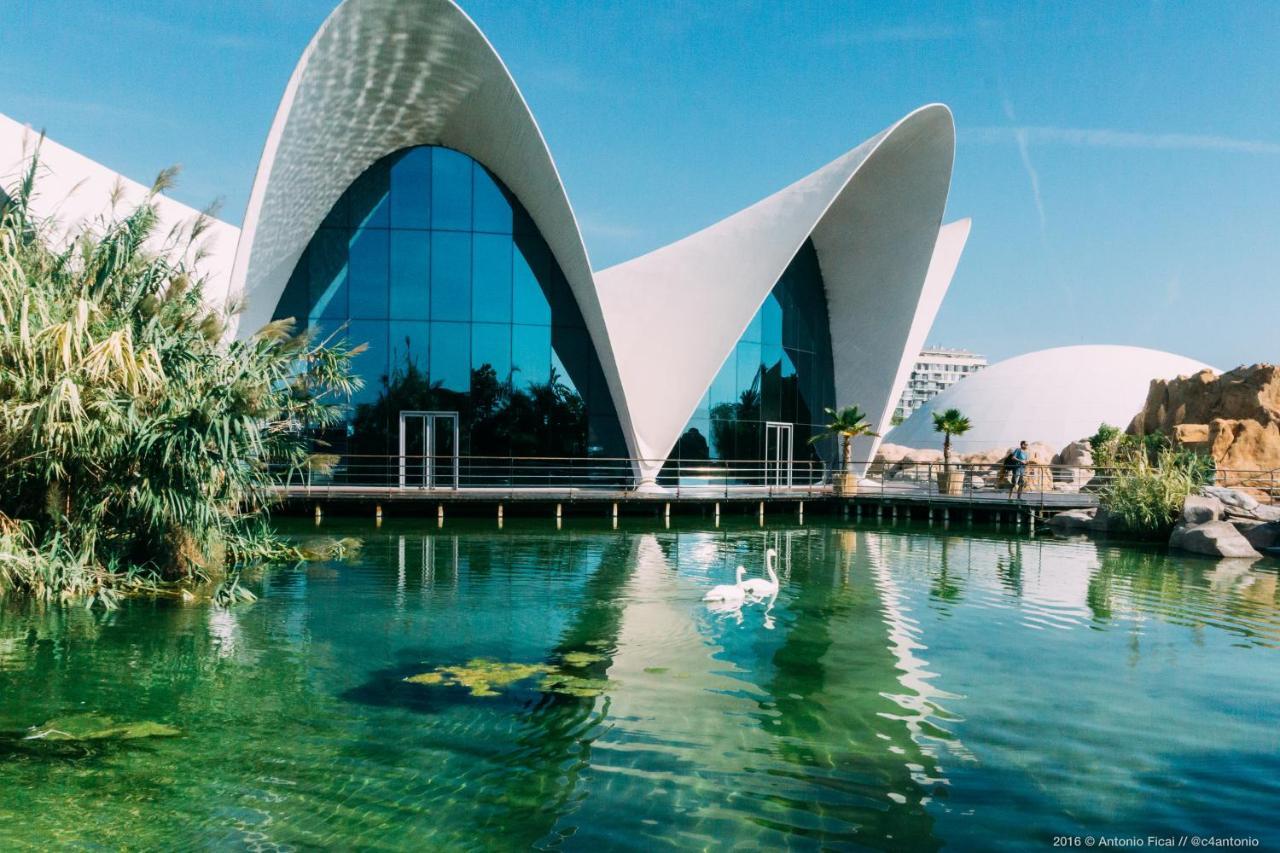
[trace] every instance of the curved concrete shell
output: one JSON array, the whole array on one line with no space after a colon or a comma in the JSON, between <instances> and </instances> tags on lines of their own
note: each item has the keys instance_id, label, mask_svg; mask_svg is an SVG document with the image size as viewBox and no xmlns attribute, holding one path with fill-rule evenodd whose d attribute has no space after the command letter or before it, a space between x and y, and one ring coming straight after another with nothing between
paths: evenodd
<instances>
[{"instance_id":1,"label":"curved concrete shell","mask_svg":"<svg viewBox=\"0 0 1280 853\"><path fill-rule=\"evenodd\" d=\"M1093 434L1102 422L1125 428L1142 407L1151 381L1196 373L1210 367L1198 361L1171 353L1131 346L1083 345L1040 350L1002 361L958 382L928 402L886 436L885 442L920 449L941 449L943 437L933 430L932 413L956 407L973 422L972 430L951 442L958 452L970 452L1008 449L1022 440L1043 442L1056 449Z\"/></svg>"},{"instance_id":2,"label":"curved concrete shell","mask_svg":"<svg viewBox=\"0 0 1280 853\"><path fill-rule=\"evenodd\" d=\"M485 165L512 191L528 211L567 278L600 359L625 436L632 434L588 258L575 218L543 136L509 72L481 31L452 0L344 0L324 23L305 50L289 82L270 131L250 197L231 285L232 293L244 293L248 307L241 321L241 334L251 333L269 320L301 253L336 200L369 166L386 155L414 145L437 145L459 150Z\"/></svg>"},{"instance_id":3,"label":"curved concrete shell","mask_svg":"<svg viewBox=\"0 0 1280 853\"><path fill-rule=\"evenodd\" d=\"M950 111L940 104L922 107L818 171L725 220L673 244L598 273L597 282L642 465L642 476L651 478L667 456L712 379L793 257L808 238L813 240L824 282L830 320L837 405L861 406L879 429L887 425L896 394L935 313L969 231L967 221L951 227L937 261L933 261L951 176L955 133ZM868 439L866 447L855 447L855 458L871 458L877 439Z\"/></svg>"}]
</instances>

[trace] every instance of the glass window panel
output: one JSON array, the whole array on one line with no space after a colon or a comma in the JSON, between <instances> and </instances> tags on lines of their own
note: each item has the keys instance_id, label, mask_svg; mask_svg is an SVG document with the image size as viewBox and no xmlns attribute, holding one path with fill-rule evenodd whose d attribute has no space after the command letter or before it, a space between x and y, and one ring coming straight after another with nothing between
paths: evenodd
<instances>
[{"instance_id":1,"label":"glass window panel","mask_svg":"<svg viewBox=\"0 0 1280 853\"><path fill-rule=\"evenodd\" d=\"M390 234L390 317L400 319L427 319L429 315L430 277L430 236L426 232L393 230Z\"/></svg>"},{"instance_id":2,"label":"glass window panel","mask_svg":"<svg viewBox=\"0 0 1280 853\"><path fill-rule=\"evenodd\" d=\"M388 224L388 212L389 168L386 160L382 160L370 167L348 190L350 225L357 227L385 228Z\"/></svg>"},{"instance_id":3,"label":"glass window panel","mask_svg":"<svg viewBox=\"0 0 1280 853\"><path fill-rule=\"evenodd\" d=\"M427 378L429 367L430 324L425 321L393 321L388 324L389 347L390 353L388 369L392 382L410 376L411 369L423 379Z\"/></svg>"},{"instance_id":4,"label":"glass window panel","mask_svg":"<svg viewBox=\"0 0 1280 853\"><path fill-rule=\"evenodd\" d=\"M467 233L437 232L431 234L431 320L436 321L470 321L471 297L471 235Z\"/></svg>"},{"instance_id":5,"label":"glass window panel","mask_svg":"<svg viewBox=\"0 0 1280 853\"><path fill-rule=\"evenodd\" d=\"M781 408L782 361L783 353L781 344L765 344L763 348L763 366L760 385L761 399L761 419L771 421L781 420Z\"/></svg>"},{"instance_id":6,"label":"glass window panel","mask_svg":"<svg viewBox=\"0 0 1280 853\"><path fill-rule=\"evenodd\" d=\"M736 379L736 350L731 352L714 379L708 393L711 410L710 414L715 417L733 417L735 413L731 407L737 402Z\"/></svg>"},{"instance_id":7,"label":"glass window panel","mask_svg":"<svg viewBox=\"0 0 1280 853\"><path fill-rule=\"evenodd\" d=\"M711 458L711 419L704 419L694 418L687 426L685 431L678 440L673 456L686 461L699 461Z\"/></svg>"},{"instance_id":8,"label":"glass window panel","mask_svg":"<svg viewBox=\"0 0 1280 853\"><path fill-rule=\"evenodd\" d=\"M475 234L473 238L473 319L477 321L510 322L512 315L512 242L509 237L499 235Z\"/></svg>"},{"instance_id":9,"label":"glass window panel","mask_svg":"<svg viewBox=\"0 0 1280 853\"><path fill-rule=\"evenodd\" d=\"M431 192L432 204L432 228L446 230L470 230L472 226L472 160L462 153L444 148L433 148L432 155Z\"/></svg>"},{"instance_id":10,"label":"glass window panel","mask_svg":"<svg viewBox=\"0 0 1280 853\"><path fill-rule=\"evenodd\" d=\"M777 287L766 299L760 310L761 338L761 343L781 346L783 342L783 308L777 294Z\"/></svg>"},{"instance_id":11,"label":"glass window panel","mask_svg":"<svg viewBox=\"0 0 1280 853\"><path fill-rule=\"evenodd\" d=\"M430 355L430 374L432 386L440 391L465 394L469 391L471 374L470 327L465 323L445 323L433 322L431 326ZM443 398L442 403L448 405L448 398Z\"/></svg>"},{"instance_id":12,"label":"glass window panel","mask_svg":"<svg viewBox=\"0 0 1280 853\"><path fill-rule=\"evenodd\" d=\"M763 322L762 319L763 305L756 313L751 320L743 334L741 340L743 342L759 343L761 340L761 335Z\"/></svg>"},{"instance_id":13,"label":"glass window panel","mask_svg":"<svg viewBox=\"0 0 1280 853\"><path fill-rule=\"evenodd\" d=\"M709 456L713 459L723 459L727 460L735 458L735 443L734 439L737 423L734 419L717 418L713 417L710 422Z\"/></svg>"},{"instance_id":14,"label":"glass window panel","mask_svg":"<svg viewBox=\"0 0 1280 853\"><path fill-rule=\"evenodd\" d=\"M474 323L472 327L472 369L475 374L486 372L486 368L492 370L494 380L500 385L506 384L510 379L511 363L511 327L505 324L483 323Z\"/></svg>"},{"instance_id":15,"label":"glass window panel","mask_svg":"<svg viewBox=\"0 0 1280 853\"><path fill-rule=\"evenodd\" d=\"M562 385L575 395L581 396L579 391L570 374L555 348L553 346L551 354L551 363L552 375L558 385Z\"/></svg>"},{"instance_id":16,"label":"glass window panel","mask_svg":"<svg viewBox=\"0 0 1280 853\"><path fill-rule=\"evenodd\" d=\"M594 362L594 352L586 329L553 327L552 335L553 357L553 365L565 377L564 382L577 390L585 399L589 399L592 391L592 369Z\"/></svg>"},{"instance_id":17,"label":"glass window panel","mask_svg":"<svg viewBox=\"0 0 1280 853\"><path fill-rule=\"evenodd\" d=\"M535 326L517 325L512 327L512 344L513 384L519 388L527 388L532 385L545 384L549 379L551 363L551 331L549 326Z\"/></svg>"},{"instance_id":18,"label":"glass window panel","mask_svg":"<svg viewBox=\"0 0 1280 853\"><path fill-rule=\"evenodd\" d=\"M392 228L425 229L430 227L431 198L430 193L431 161L431 148L421 147L409 150L399 157L391 167L390 223Z\"/></svg>"},{"instance_id":19,"label":"glass window panel","mask_svg":"<svg viewBox=\"0 0 1280 853\"><path fill-rule=\"evenodd\" d=\"M517 238L513 259L513 319L515 323L536 324L551 324L551 308L543 288L542 282L548 262L548 251L540 239Z\"/></svg>"},{"instance_id":20,"label":"glass window panel","mask_svg":"<svg viewBox=\"0 0 1280 853\"><path fill-rule=\"evenodd\" d=\"M552 321L555 326L585 327L576 300L566 279L552 257L548 255L549 303L551 307Z\"/></svg>"},{"instance_id":21,"label":"glass window panel","mask_svg":"<svg viewBox=\"0 0 1280 853\"><path fill-rule=\"evenodd\" d=\"M349 272L350 284L350 317L364 319L385 319L388 315L388 269L389 235L385 229L362 229L354 233L350 242Z\"/></svg>"},{"instance_id":22,"label":"glass window panel","mask_svg":"<svg viewBox=\"0 0 1280 853\"><path fill-rule=\"evenodd\" d=\"M480 232L489 232L503 234L511 234L513 229L513 208L511 200L492 174L477 162L474 169L474 230Z\"/></svg>"},{"instance_id":23,"label":"glass window panel","mask_svg":"<svg viewBox=\"0 0 1280 853\"><path fill-rule=\"evenodd\" d=\"M736 388L740 404L746 403L738 417L758 418L759 410L758 401L759 389L759 377L761 362L761 348L759 344L747 343L738 344L737 356ZM754 414L746 414L748 408L754 408Z\"/></svg>"},{"instance_id":24,"label":"glass window panel","mask_svg":"<svg viewBox=\"0 0 1280 853\"><path fill-rule=\"evenodd\" d=\"M348 317L348 261L347 230L321 229L313 238L305 257L309 268L310 290L310 304L309 319L311 324L333 329Z\"/></svg>"},{"instance_id":25,"label":"glass window panel","mask_svg":"<svg viewBox=\"0 0 1280 853\"><path fill-rule=\"evenodd\" d=\"M305 252L297 264L275 309L273 319L292 318L296 321L296 329L300 330L307 325L309 312L310 294L309 260Z\"/></svg>"},{"instance_id":26,"label":"glass window panel","mask_svg":"<svg viewBox=\"0 0 1280 853\"><path fill-rule=\"evenodd\" d=\"M350 323L347 333L347 338L353 345L366 344L367 350L355 356L352 362L353 372L364 379L364 387L352 395L353 404L373 403L384 393L387 376L387 323L356 320Z\"/></svg>"},{"instance_id":27,"label":"glass window panel","mask_svg":"<svg viewBox=\"0 0 1280 853\"><path fill-rule=\"evenodd\" d=\"M797 411L798 378L795 365L790 355L784 351L781 356L779 415L778 419L784 422L797 423Z\"/></svg>"}]
</instances>

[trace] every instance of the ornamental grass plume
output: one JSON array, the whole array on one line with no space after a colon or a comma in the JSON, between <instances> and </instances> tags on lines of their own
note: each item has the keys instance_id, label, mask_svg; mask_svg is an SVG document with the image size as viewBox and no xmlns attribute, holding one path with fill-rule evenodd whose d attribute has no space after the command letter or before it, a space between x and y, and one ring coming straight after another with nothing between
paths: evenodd
<instances>
[{"instance_id":1,"label":"ornamental grass plume","mask_svg":"<svg viewBox=\"0 0 1280 853\"><path fill-rule=\"evenodd\" d=\"M40 169L38 144L18 183L0 195L0 588L7 586L47 599L79 597L109 605L120 592L171 581L219 579L239 564L283 551L265 523L276 475L307 466L312 453L308 429L334 423L346 398L358 387L349 364L359 349L294 333L292 320L276 320L245 340L226 340L234 309L210 307L196 268L202 253L200 238L211 222L208 212L162 236L157 234L156 196L175 176L167 169L138 206L118 213L119 191L114 192L108 212L62 237L54 222L32 213Z\"/></svg>"}]
</instances>

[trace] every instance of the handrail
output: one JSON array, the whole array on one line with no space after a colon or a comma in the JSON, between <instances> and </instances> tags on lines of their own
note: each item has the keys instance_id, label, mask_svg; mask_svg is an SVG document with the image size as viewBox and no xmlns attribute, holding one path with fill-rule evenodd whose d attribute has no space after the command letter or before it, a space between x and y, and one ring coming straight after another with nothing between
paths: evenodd
<instances>
[{"instance_id":1,"label":"handrail","mask_svg":"<svg viewBox=\"0 0 1280 853\"><path fill-rule=\"evenodd\" d=\"M460 489L497 493L658 491L675 496L706 496L752 493L792 496L843 494L885 498L904 497L981 502L1018 496L1009 492L1008 474L1002 462L970 462L854 461L852 470L865 472L855 483L833 488L832 470L826 463L810 459L786 461L754 459L661 460L624 457L465 456L338 454L336 464L324 472L278 470L281 488L313 492L353 490L445 492ZM1108 485L1118 469L1098 466L1027 463L1021 501L1025 505L1042 508L1067 501L1069 495L1091 498ZM1265 501L1280 502L1280 470L1216 469L1214 484L1247 490ZM636 471L658 469L653 483L638 483Z\"/></svg>"}]
</instances>

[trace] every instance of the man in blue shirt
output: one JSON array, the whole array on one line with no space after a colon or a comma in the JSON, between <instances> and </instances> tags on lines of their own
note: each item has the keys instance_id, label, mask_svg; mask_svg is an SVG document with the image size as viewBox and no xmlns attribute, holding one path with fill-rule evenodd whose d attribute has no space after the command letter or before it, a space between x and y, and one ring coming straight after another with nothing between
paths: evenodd
<instances>
[{"instance_id":1,"label":"man in blue shirt","mask_svg":"<svg viewBox=\"0 0 1280 853\"><path fill-rule=\"evenodd\" d=\"M1012 451L1007 459L1010 477L1009 495L1012 499L1016 487L1018 500L1022 500L1026 466L1029 460L1028 443L1024 440Z\"/></svg>"}]
</instances>

